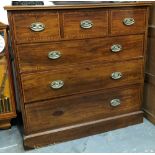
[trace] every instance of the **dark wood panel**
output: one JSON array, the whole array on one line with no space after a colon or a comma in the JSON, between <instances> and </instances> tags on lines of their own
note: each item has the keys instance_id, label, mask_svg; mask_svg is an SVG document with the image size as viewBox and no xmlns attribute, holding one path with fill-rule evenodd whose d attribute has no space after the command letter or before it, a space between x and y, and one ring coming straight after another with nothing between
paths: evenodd
<instances>
[{"instance_id":1,"label":"dark wood panel","mask_svg":"<svg viewBox=\"0 0 155 155\"><path fill-rule=\"evenodd\" d=\"M48 11L42 12L32 11L30 12L22 12L13 14L14 30L15 35L16 43L25 43L36 42L49 41L58 40L60 37L59 18L59 16L57 12L52 12ZM44 24L45 27L44 30L37 32L31 30L30 27L32 23L36 23L38 22Z\"/></svg>"},{"instance_id":2,"label":"dark wood panel","mask_svg":"<svg viewBox=\"0 0 155 155\"><path fill-rule=\"evenodd\" d=\"M73 126L68 126L68 128L61 128L57 130L50 130L45 132L33 134L28 135L24 137L24 145L26 149L41 147L47 145L51 144L55 144L59 142L63 142L69 140L71 140L83 137L100 133L116 129L129 126L129 125L133 125L138 123L142 123L143 121L143 113L141 112L133 112L135 113L131 113L113 117L105 119L94 121L77 125Z\"/></svg>"},{"instance_id":3,"label":"dark wood panel","mask_svg":"<svg viewBox=\"0 0 155 155\"><path fill-rule=\"evenodd\" d=\"M155 99L154 95L155 89L155 85L154 85L150 83L145 83L145 94L144 101L145 105L144 103L144 109L146 109L147 110L155 116ZM145 104L148 103L150 104Z\"/></svg>"},{"instance_id":4,"label":"dark wood panel","mask_svg":"<svg viewBox=\"0 0 155 155\"><path fill-rule=\"evenodd\" d=\"M151 80L145 83L144 92L144 102L143 107L145 114L145 115L151 122L155 123L155 94L154 96L155 90L155 77L153 77L149 79Z\"/></svg>"},{"instance_id":5,"label":"dark wood panel","mask_svg":"<svg viewBox=\"0 0 155 155\"><path fill-rule=\"evenodd\" d=\"M111 35L118 35L131 34L142 33L146 31L146 9L130 9L126 10L128 9L123 10L119 9L118 11L118 9L114 10L115 9L111 10ZM135 21L133 25L125 25L123 22L123 20L126 18L133 18L134 20Z\"/></svg>"},{"instance_id":6,"label":"dark wood panel","mask_svg":"<svg viewBox=\"0 0 155 155\"><path fill-rule=\"evenodd\" d=\"M19 63L20 73L26 72L42 70L46 70L53 69L57 67L68 66L70 65L96 61L101 62L120 61L121 57L121 60L125 60L134 58L143 57L143 35L130 35L132 36L116 37L109 38L91 39L84 40L70 41L66 41L43 44L32 44L28 46L26 45L21 45L17 46L17 50ZM60 58L56 59L50 59L48 58L48 54L53 51L59 51L61 54ZM116 44L120 44L122 46L122 50L121 51L116 53L112 52L111 47L112 46ZM42 48L39 47L41 46Z\"/></svg>"},{"instance_id":7,"label":"dark wood panel","mask_svg":"<svg viewBox=\"0 0 155 155\"><path fill-rule=\"evenodd\" d=\"M148 50L147 48L148 53L146 61L146 68L145 72L149 74L151 74L155 76L155 28L151 27L149 29L148 47Z\"/></svg>"},{"instance_id":8,"label":"dark wood panel","mask_svg":"<svg viewBox=\"0 0 155 155\"><path fill-rule=\"evenodd\" d=\"M99 63L95 65L93 64L73 66L73 68L71 67L62 68L58 70L52 70L48 72L42 72L31 74L25 74L21 75L22 85L23 88L24 102L30 102L34 101L47 99L79 93L100 89L113 88L119 86L131 84L135 83L139 83L143 82L143 62L140 58L140 60L134 60L126 62L115 63L115 65L114 65L110 63L106 64ZM54 89L50 87L50 83L56 80L61 80L64 82L64 86L62 88L58 89ZM122 74L122 78L115 80L111 78L111 74L114 72L121 72Z\"/></svg>"},{"instance_id":9,"label":"dark wood panel","mask_svg":"<svg viewBox=\"0 0 155 155\"><path fill-rule=\"evenodd\" d=\"M155 2L152 2L152 5L150 7L149 20L149 25L151 26L155 25Z\"/></svg>"},{"instance_id":10,"label":"dark wood panel","mask_svg":"<svg viewBox=\"0 0 155 155\"><path fill-rule=\"evenodd\" d=\"M108 32L108 12L104 10L93 10L89 11L86 10L82 11L70 11L63 13L63 24L64 34L64 38L68 38L72 39L83 38L100 37L107 36ZM93 24L91 28L86 28L86 29L81 27L81 21L85 21L86 20L90 20L92 23Z\"/></svg>"},{"instance_id":11,"label":"dark wood panel","mask_svg":"<svg viewBox=\"0 0 155 155\"><path fill-rule=\"evenodd\" d=\"M155 124L155 94L154 96L155 88L155 3L153 3L152 7L150 9L149 25L148 32L148 45L146 61L145 76L145 80L144 95L144 99L143 106L145 117L150 121Z\"/></svg>"},{"instance_id":12,"label":"dark wood panel","mask_svg":"<svg viewBox=\"0 0 155 155\"><path fill-rule=\"evenodd\" d=\"M141 107L141 99L140 101L141 95L141 87L139 86L133 86L133 87L110 90L105 92L104 91L100 91L93 93L88 94L84 94L80 96L75 96L63 98L41 102L34 103L25 105L25 109L27 117L26 116L27 122L27 132L31 133L33 132L51 129L56 129L58 128L76 124L105 118L127 113L135 111L139 111ZM121 104L115 107L111 105L111 101L115 99L119 99Z\"/></svg>"}]
</instances>

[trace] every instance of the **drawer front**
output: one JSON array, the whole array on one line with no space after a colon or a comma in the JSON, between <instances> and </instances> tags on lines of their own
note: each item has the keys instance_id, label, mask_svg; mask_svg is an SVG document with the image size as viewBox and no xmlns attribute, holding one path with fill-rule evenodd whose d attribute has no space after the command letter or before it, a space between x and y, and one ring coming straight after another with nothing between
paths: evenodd
<instances>
[{"instance_id":1,"label":"drawer front","mask_svg":"<svg viewBox=\"0 0 155 155\"><path fill-rule=\"evenodd\" d=\"M107 36L108 32L108 12L103 10L93 10L87 11L89 10L85 10L83 11L72 11L64 12L63 15L63 22L64 34L64 38L72 38L70 39L77 38L89 38L96 37Z\"/></svg>"},{"instance_id":2,"label":"drawer front","mask_svg":"<svg viewBox=\"0 0 155 155\"><path fill-rule=\"evenodd\" d=\"M76 125L74 124L82 123L114 116L123 114L140 110L141 105L140 104L141 100L140 97L141 87L137 86L121 89L115 89L111 91L107 91L105 92L101 91L93 93L88 94L84 94L80 96L75 95L71 97L65 97L67 98L46 101L29 104L25 104L25 108L27 123L27 131L30 132L43 130L54 129L71 125Z\"/></svg>"},{"instance_id":3,"label":"drawer front","mask_svg":"<svg viewBox=\"0 0 155 155\"><path fill-rule=\"evenodd\" d=\"M111 35L115 35L128 34L132 34L141 33L145 31L146 29L146 9L136 9L122 10L118 10L116 9L111 11Z\"/></svg>"},{"instance_id":4,"label":"drawer front","mask_svg":"<svg viewBox=\"0 0 155 155\"><path fill-rule=\"evenodd\" d=\"M14 14L13 18L14 24L14 31L15 35L16 43L25 43L36 42L49 41L58 40L60 37L59 22L59 18L58 13L54 12L46 12L46 10L43 14L43 12L31 12L27 13Z\"/></svg>"},{"instance_id":5,"label":"drawer front","mask_svg":"<svg viewBox=\"0 0 155 155\"><path fill-rule=\"evenodd\" d=\"M41 44L21 45L17 46L18 59L19 63L20 72L43 70L53 69L57 67L68 66L74 64L78 64L88 62L98 61L99 62L118 61L122 60L135 58L142 57L143 55L143 35L130 35L132 36L116 37L108 38L92 39L73 41L65 41L45 44Z\"/></svg>"},{"instance_id":6,"label":"drawer front","mask_svg":"<svg viewBox=\"0 0 155 155\"><path fill-rule=\"evenodd\" d=\"M24 99L24 103L28 102L47 99L63 96L86 92L101 89L111 88L124 85L143 82L143 61L141 60L134 60L132 61L116 63L108 63L106 64L100 63L92 65L91 64L85 65L78 65L74 67L68 67L70 68L65 67L60 69L43 72L28 74L22 74L21 77L23 91Z\"/></svg>"}]
</instances>

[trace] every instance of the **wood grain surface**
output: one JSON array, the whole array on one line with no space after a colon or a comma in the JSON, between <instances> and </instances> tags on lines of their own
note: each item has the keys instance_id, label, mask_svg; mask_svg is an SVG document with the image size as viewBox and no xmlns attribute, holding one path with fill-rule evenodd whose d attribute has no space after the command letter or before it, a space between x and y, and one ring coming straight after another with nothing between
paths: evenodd
<instances>
[{"instance_id":1,"label":"wood grain surface","mask_svg":"<svg viewBox=\"0 0 155 155\"><path fill-rule=\"evenodd\" d=\"M62 67L63 66L67 66L79 64L83 64L87 62L105 62L103 63L110 62L110 61L115 62L113 61L119 62L121 57L121 60L126 60L136 58L142 58L143 56L143 44L144 44L143 40L144 36L142 35L128 35L130 36L126 36L107 38L89 39L85 40L81 40L75 41L76 40L68 41L55 42L40 44L31 44L30 46L24 45L18 45L17 48L17 52L19 64L19 68L21 73L39 71L44 70L48 70L58 68L58 69ZM61 53L61 57L57 59L53 60L48 58L48 54L53 51L58 51ZM121 51L116 53L112 52L111 47L117 44L118 44L122 46L122 50Z\"/></svg>"},{"instance_id":2,"label":"wood grain surface","mask_svg":"<svg viewBox=\"0 0 155 155\"><path fill-rule=\"evenodd\" d=\"M144 122L143 121L143 113L140 111L136 112L131 113L108 118L95 121L93 121L86 123L82 123L77 125L69 126L66 128L60 128L55 130L51 130L43 132L33 134L25 135L24 138L24 143L25 149L29 149L41 147L46 145L59 143L62 142L69 140L72 140L100 133L107 132L107 131L116 129L126 127L130 125L133 125Z\"/></svg>"},{"instance_id":3,"label":"wood grain surface","mask_svg":"<svg viewBox=\"0 0 155 155\"><path fill-rule=\"evenodd\" d=\"M19 14L17 13L13 15L14 27L15 38L17 43L25 43L43 41L49 41L58 40L60 37L59 20L59 16L57 12L51 12L47 11L43 13L34 11L30 11L32 12L23 13L25 12ZM43 31L39 32L35 32L30 29L31 24L38 22L45 24L45 28ZM50 19L52 20L49 20Z\"/></svg>"},{"instance_id":4,"label":"wood grain surface","mask_svg":"<svg viewBox=\"0 0 155 155\"><path fill-rule=\"evenodd\" d=\"M48 101L40 102L29 104L28 103L25 107L27 117L27 121L28 125L27 132L29 131L29 133L38 131L42 131L52 129L56 129L58 128L76 124L95 120L114 116L118 115L132 112L137 111L139 111L141 107L141 101L140 97L141 93L141 87L137 86L132 86L134 87L116 89L112 90L104 91L99 91L91 93L83 94L80 96L67 97L63 99L50 100ZM111 100L116 99L120 99L121 104L118 106L114 107L110 105ZM37 117L37 122L36 120Z\"/></svg>"},{"instance_id":5,"label":"wood grain surface","mask_svg":"<svg viewBox=\"0 0 155 155\"><path fill-rule=\"evenodd\" d=\"M99 63L95 65L88 65L72 67L61 68L60 70L53 70L46 72L41 72L29 74L21 75L22 85L23 88L24 102L29 102L48 99L58 97L80 93L82 93L96 90L101 89L113 88L115 87L138 83L143 83L143 71L142 67L143 61L141 60L134 60L132 61L116 63L114 65L111 63L107 64L103 64ZM50 83L56 80L61 80L64 82L64 86L61 88L56 90L50 87ZM121 72L122 74L122 78L115 80L111 78L111 74L114 72Z\"/></svg>"},{"instance_id":6,"label":"wood grain surface","mask_svg":"<svg viewBox=\"0 0 155 155\"><path fill-rule=\"evenodd\" d=\"M123 35L127 34L142 33L145 31L146 27L146 9L127 9L123 10L124 9L120 10L112 10L111 13L111 35ZM135 21L136 22L132 25L128 26L123 23L123 20L126 18L133 18Z\"/></svg>"},{"instance_id":7,"label":"wood grain surface","mask_svg":"<svg viewBox=\"0 0 155 155\"><path fill-rule=\"evenodd\" d=\"M108 32L108 12L105 8L105 10L101 10L97 9L99 10L94 10L86 11L88 10L80 11L67 11L62 14L63 18L63 24L64 38L70 39L81 38L87 38L98 37L102 37L107 36ZM85 29L80 26L80 23L85 20L90 20L92 23L93 24L91 28L89 28Z\"/></svg>"}]
</instances>

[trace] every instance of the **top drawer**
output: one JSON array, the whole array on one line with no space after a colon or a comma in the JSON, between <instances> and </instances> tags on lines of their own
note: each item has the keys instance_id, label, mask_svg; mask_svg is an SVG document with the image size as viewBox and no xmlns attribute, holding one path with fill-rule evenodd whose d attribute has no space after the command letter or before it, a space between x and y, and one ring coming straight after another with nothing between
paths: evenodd
<instances>
[{"instance_id":1,"label":"top drawer","mask_svg":"<svg viewBox=\"0 0 155 155\"><path fill-rule=\"evenodd\" d=\"M64 38L68 39L81 38L85 38L100 37L107 36L108 32L108 12L105 10L98 10L94 9L94 10L73 11L68 11L63 13L63 22L64 34Z\"/></svg>"},{"instance_id":2,"label":"top drawer","mask_svg":"<svg viewBox=\"0 0 155 155\"><path fill-rule=\"evenodd\" d=\"M50 41L57 40L60 38L59 21L59 16L57 12L37 12L33 11L35 12L29 12L17 14L14 14L13 18L14 26L14 30L16 43L26 43L35 42Z\"/></svg>"},{"instance_id":3,"label":"top drawer","mask_svg":"<svg viewBox=\"0 0 155 155\"><path fill-rule=\"evenodd\" d=\"M146 29L146 9L136 9L120 10L116 9L111 11L111 35L115 35L132 34L143 33Z\"/></svg>"}]
</instances>

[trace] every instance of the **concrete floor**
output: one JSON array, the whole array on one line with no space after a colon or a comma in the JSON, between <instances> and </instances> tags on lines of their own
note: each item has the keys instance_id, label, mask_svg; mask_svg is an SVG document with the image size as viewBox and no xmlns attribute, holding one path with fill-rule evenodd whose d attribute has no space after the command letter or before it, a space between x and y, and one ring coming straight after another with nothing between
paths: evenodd
<instances>
[{"instance_id":1,"label":"concrete floor","mask_svg":"<svg viewBox=\"0 0 155 155\"><path fill-rule=\"evenodd\" d=\"M8 130L1 130L0 133L0 151L1 153L8 152L6 153L15 152L27 152L31 153L40 152L44 153L48 152L55 153L97 153L122 153L120 152L127 153L131 153L135 152L142 153L155 153L155 126L145 119L144 118L144 123L124 128L96 135L83 138L76 140L58 144L56 145L52 145L45 147L28 151L24 151L22 143L22 138L17 127L15 126Z\"/></svg>"}]
</instances>

